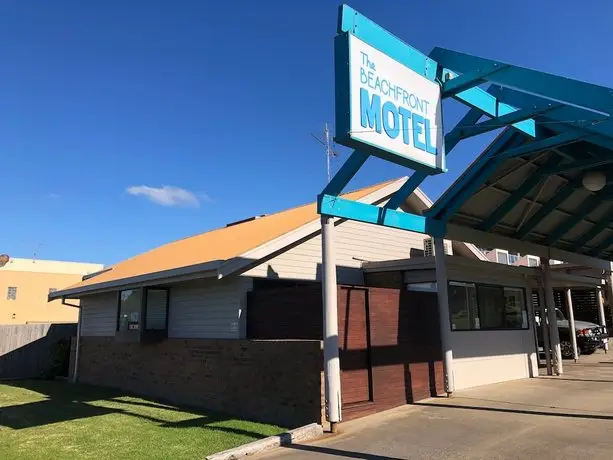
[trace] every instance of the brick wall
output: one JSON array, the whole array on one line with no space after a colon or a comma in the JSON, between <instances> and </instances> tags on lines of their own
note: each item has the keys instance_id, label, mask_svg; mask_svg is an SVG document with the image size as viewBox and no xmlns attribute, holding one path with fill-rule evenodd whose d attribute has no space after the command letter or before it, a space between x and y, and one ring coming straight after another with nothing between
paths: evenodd
<instances>
[{"instance_id":1,"label":"brick wall","mask_svg":"<svg viewBox=\"0 0 613 460\"><path fill-rule=\"evenodd\" d=\"M192 405L251 419L275 423L290 427L313 422L321 423L321 384L322 354L320 341L263 341L204 339L170 339L154 344L116 342L113 337L81 337L80 382L119 388L136 394L155 397L179 404Z\"/></svg>"}]
</instances>

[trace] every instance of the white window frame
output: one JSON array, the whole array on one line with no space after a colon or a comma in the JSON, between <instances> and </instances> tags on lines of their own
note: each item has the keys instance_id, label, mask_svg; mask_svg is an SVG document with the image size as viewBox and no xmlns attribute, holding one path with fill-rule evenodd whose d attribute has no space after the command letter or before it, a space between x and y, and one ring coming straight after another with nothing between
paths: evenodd
<instances>
[{"instance_id":1,"label":"white window frame","mask_svg":"<svg viewBox=\"0 0 613 460\"><path fill-rule=\"evenodd\" d=\"M528 254L527 259L528 266L534 268L539 266L540 264L540 260L538 257L529 255ZM536 261L536 265L530 265L530 261L532 260L532 261Z\"/></svg>"},{"instance_id":2,"label":"white window frame","mask_svg":"<svg viewBox=\"0 0 613 460\"><path fill-rule=\"evenodd\" d=\"M496 258L496 262L501 264L505 264L501 262L500 263L498 258L499 254L503 254L506 258L506 264L504 265L509 265L509 254L507 250L497 249L495 251Z\"/></svg>"}]
</instances>

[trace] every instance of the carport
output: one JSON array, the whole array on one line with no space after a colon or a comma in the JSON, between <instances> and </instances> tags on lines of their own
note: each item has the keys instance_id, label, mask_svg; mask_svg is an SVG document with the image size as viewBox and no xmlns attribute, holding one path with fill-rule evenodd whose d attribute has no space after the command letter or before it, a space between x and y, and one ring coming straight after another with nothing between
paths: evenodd
<instances>
[{"instance_id":1,"label":"carport","mask_svg":"<svg viewBox=\"0 0 613 460\"><path fill-rule=\"evenodd\" d=\"M340 421L340 392L334 239L334 218L349 219L427 234L434 238L436 283L440 319L450 317L444 238L534 255L541 258L541 285L548 322L554 374L563 374L550 259L604 271L603 277L611 278L613 247L613 89L440 48L426 56L344 4L340 12L335 48L336 92L336 141L356 149L318 197L318 209L322 217L324 325L324 362L328 419L333 423ZM498 136L422 216L404 211L403 203L430 174L445 173L445 158L461 140L500 129ZM340 194L371 154L416 170L405 184L383 207L342 199ZM453 350L450 325L442 319L440 325L446 393L453 393ZM441 115L442 101L450 97L469 107L466 115L443 137ZM397 85L391 93L392 80L417 93L424 104L399 105Z\"/></svg>"}]
</instances>

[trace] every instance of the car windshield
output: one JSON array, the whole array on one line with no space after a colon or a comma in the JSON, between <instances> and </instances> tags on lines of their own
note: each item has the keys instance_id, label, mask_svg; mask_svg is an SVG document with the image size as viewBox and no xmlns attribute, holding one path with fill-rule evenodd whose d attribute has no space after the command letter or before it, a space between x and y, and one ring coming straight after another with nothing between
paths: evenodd
<instances>
[{"instance_id":1,"label":"car windshield","mask_svg":"<svg viewBox=\"0 0 613 460\"><path fill-rule=\"evenodd\" d=\"M556 308L556 316L558 321L565 321L566 319L564 315L561 311L560 309Z\"/></svg>"}]
</instances>

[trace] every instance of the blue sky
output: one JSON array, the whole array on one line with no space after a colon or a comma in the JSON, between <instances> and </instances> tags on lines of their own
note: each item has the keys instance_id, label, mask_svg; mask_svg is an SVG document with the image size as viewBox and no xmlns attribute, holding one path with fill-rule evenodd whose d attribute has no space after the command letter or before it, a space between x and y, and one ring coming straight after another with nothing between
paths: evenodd
<instances>
[{"instance_id":1,"label":"blue sky","mask_svg":"<svg viewBox=\"0 0 613 460\"><path fill-rule=\"evenodd\" d=\"M112 263L175 239L199 233L254 214L268 213L314 200L325 183L325 158L321 147L310 135L322 133L324 122L333 122L333 47L338 3L330 1L287 2L111 0L90 3L77 0L6 0L0 15L0 156L2 160L0 250L13 256ZM584 0L571 8L558 1L431 0L427 1L354 1L349 4L425 53L440 46L613 87L613 72L609 43L613 2ZM485 139L462 143L447 162L451 172L428 180L423 187L432 198L440 194L478 153ZM354 188L407 174L411 171L371 159L352 184ZM447 127L461 114L456 106L445 107ZM343 148L334 168L348 157Z\"/></svg>"}]
</instances>

